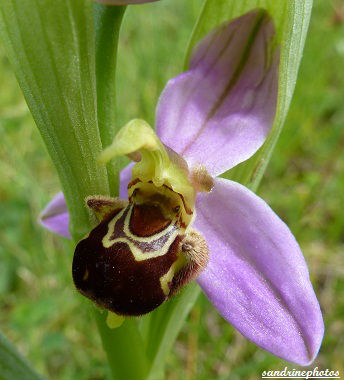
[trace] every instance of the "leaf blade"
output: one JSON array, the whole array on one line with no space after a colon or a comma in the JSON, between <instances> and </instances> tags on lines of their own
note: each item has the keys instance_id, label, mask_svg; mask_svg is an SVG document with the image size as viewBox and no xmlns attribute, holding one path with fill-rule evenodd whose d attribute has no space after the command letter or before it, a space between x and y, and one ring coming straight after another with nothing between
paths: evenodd
<instances>
[{"instance_id":1,"label":"leaf blade","mask_svg":"<svg viewBox=\"0 0 344 380\"><path fill-rule=\"evenodd\" d=\"M34 370L28 362L17 350L8 340L1 332L0 334L0 379L5 380L11 380L15 379L20 380L44 380L43 376L39 374Z\"/></svg>"},{"instance_id":2,"label":"leaf blade","mask_svg":"<svg viewBox=\"0 0 344 380\"><path fill-rule=\"evenodd\" d=\"M93 21L93 5L91 1L74 0L66 2L59 0L52 3L46 0L31 1L5 0L0 5L1 26L0 31L7 53L32 114L58 172L71 216L71 233L79 240L86 232L90 225L88 213L84 205L84 198L90 194L107 194L109 190L106 169L96 164L96 157L102 149L97 123L96 84L95 77L95 55Z\"/></svg>"},{"instance_id":3,"label":"leaf blade","mask_svg":"<svg viewBox=\"0 0 344 380\"><path fill-rule=\"evenodd\" d=\"M106 74L96 86L96 43L105 42L103 33L96 36L94 28L94 15L93 2L89 0L57 0L53 2L46 0L5 0L0 3L0 36L3 40L6 51L31 112L38 127L59 175L71 219L70 231L75 242L81 239L93 226L84 202L86 195L109 195L109 183L106 168L97 164L96 159L101 151L107 135L98 131L98 115L97 92L105 88ZM112 52L107 63L107 72L114 66L116 55L117 36L113 34L112 44L107 44L107 53ZM105 320L96 318L105 348L114 334L101 334L105 331L109 333ZM122 14L118 14L117 23L113 24L111 17L107 18L106 31L118 32ZM116 351L110 348L107 352L112 370L116 367ZM108 121L114 116L108 107L101 110L101 116ZM130 328L131 336L140 339L139 331L134 320ZM98 68L104 60L104 56L98 54ZM114 126L106 122L107 132ZM112 82L108 89L111 93L115 87ZM128 343L124 335L124 328L122 344ZM111 95L110 104L115 94ZM110 80L114 80L114 72Z\"/></svg>"},{"instance_id":4,"label":"leaf blade","mask_svg":"<svg viewBox=\"0 0 344 380\"><path fill-rule=\"evenodd\" d=\"M157 310L150 315L149 322L149 334L146 345L147 345L147 356L150 361L151 365L147 379L152 380L157 380L163 378L163 373L166 356L167 356L182 327L185 320L198 297L201 291L201 290L197 283L193 282L186 287L182 293L169 301L163 305Z\"/></svg>"}]
</instances>

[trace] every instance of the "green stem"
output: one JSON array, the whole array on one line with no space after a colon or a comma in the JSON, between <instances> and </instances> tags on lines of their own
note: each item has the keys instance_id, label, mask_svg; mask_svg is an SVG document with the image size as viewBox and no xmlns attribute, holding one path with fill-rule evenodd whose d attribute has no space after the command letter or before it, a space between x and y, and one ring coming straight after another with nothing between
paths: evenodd
<instances>
[{"instance_id":1,"label":"green stem","mask_svg":"<svg viewBox=\"0 0 344 380\"><path fill-rule=\"evenodd\" d=\"M103 147L109 146L112 142L116 132L116 95L115 83L118 41L121 24L126 8L125 6L108 6L96 3L95 2L94 7L95 33L96 64L97 113L98 119L98 126L101 140ZM112 160L106 167L109 180L110 190L110 194L113 196L118 194L119 180L119 168L118 161Z\"/></svg>"},{"instance_id":2,"label":"green stem","mask_svg":"<svg viewBox=\"0 0 344 380\"><path fill-rule=\"evenodd\" d=\"M145 378L147 371L147 363L145 355L144 344L142 340L137 327L137 323L135 319L126 319L123 323L121 327L113 329L109 328L106 323L107 312L95 309L95 316L99 331L101 336L104 349L106 352L111 370L113 375L112 379L129 380L141 380Z\"/></svg>"},{"instance_id":3,"label":"green stem","mask_svg":"<svg viewBox=\"0 0 344 380\"><path fill-rule=\"evenodd\" d=\"M126 7L112 6L107 6L95 3L94 8L95 36L96 80L98 128L103 148L112 143L116 130L116 91L115 87L118 38L123 17ZM107 355L110 368L114 379L130 380L143 379L147 371L147 363L141 335L135 319L127 319L122 326L111 330L106 323L107 312L102 312L96 309L95 316L104 349ZM113 160L107 166L107 172L110 188L110 194L114 196L118 195L119 179L119 163Z\"/></svg>"}]
</instances>

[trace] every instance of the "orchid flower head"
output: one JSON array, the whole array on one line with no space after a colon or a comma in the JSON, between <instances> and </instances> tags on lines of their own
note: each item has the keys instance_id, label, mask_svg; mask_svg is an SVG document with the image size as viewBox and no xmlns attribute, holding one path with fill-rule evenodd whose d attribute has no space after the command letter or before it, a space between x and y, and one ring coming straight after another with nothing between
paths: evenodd
<instances>
[{"instance_id":1,"label":"orchid flower head","mask_svg":"<svg viewBox=\"0 0 344 380\"><path fill-rule=\"evenodd\" d=\"M260 347L286 360L305 365L311 363L317 355L323 337L324 327L320 308L311 284L306 263L299 246L288 227L263 200L241 184L217 176L252 156L262 145L272 128L276 110L278 89L279 51L272 19L264 10L257 9L217 28L200 41L191 55L189 70L168 82L160 97L156 112L156 133L143 121L135 120L127 124L116 137L113 144L104 151L99 159L104 162L123 153L136 161L121 172L120 198L128 201L92 196L86 202L101 222L77 247L73 265L73 277L79 290L103 306L123 314L130 309L135 316L133 303L141 302L142 310L152 310L152 305L164 302L182 286L195 278L205 294L225 320ZM127 275L128 297L115 302L103 281L111 281L107 270L114 262L104 249L113 249L115 243L121 260L127 255L134 264L138 279L150 271L156 278L147 285L154 296L145 304L145 293L136 294L130 287L131 275ZM55 233L68 232L68 218L57 219L52 202L43 212L41 218L43 224ZM83 266L90 247L93 253L92 260L96 260L94 253L97 248L103 258L100 270L93 276L99 283L96 288L89 285L91 271ZM128 261L118 262L123 268L128 266Z\"/></svg>"}]
</instances>

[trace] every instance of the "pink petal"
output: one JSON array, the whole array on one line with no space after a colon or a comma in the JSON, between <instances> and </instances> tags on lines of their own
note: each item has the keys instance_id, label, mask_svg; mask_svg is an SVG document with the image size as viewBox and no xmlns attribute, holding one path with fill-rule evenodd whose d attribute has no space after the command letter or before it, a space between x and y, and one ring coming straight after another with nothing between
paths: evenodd
<instances>
[{"instance_id":1,"label":"pink petal","mask_svg":"<svg viewBox=\"0 0 344 380\"><path fill-rule=\"evenodd\" d=\"M129 183L132 179L132 169L136 162L132 162L123 169L121 170L120 175L120 177L119 198L124 199L128 199L128 185Z\"/></svg>"},{"instance_id":2,"label":"pink petal","mask_svg":"<svg viewBox=\"0 0 344 380\"><path fill-rule=\"evenodd\" d=\"M64 197L63 193L60 192L51 200L41 213L39 221L43 226L49 230L54 233L71 239L71 236L69 230L69 216L68 211Z\"/></svg>"},{"instance_id":3,"label":"pink petal","mask_svg":"<svg viewBox=\"0 0 344 380\"><path fill-rule=\"evenodd\" d=\"M139 4L151 2L157 1L159 0L95 0L96 2L101 3L107 5L124 5L135 4Z\"/></svg>"},{"instance_id":4,"label":"pink petal","mask_svg":"<svg viewBox=\"0 0 344 380\"><path fill-rule=\"evenodd\" d=\"M324 327L320 308L311 284L306 263L297 242L289 229L264 201L242 185L223 179L216 179L213 191L209 194L200 194L197 201L197 218L194 226L206 237L210 250L210 260L208 266L197 280L207 296L223 317L249 339L261 347L286 360L303 365L311 364L317 354L323 337Z\"/></svg>"},{"instance_id":5,"label":"pink petal","mask_svg":"<svg viewBox=\"0 0 344 380\"><path fill-rule=\"evenodd\" d=\"M69 215L64 196L62 192L60 192L51 200L41 213L39 220L40 224L52 232L56 234L60 235L64 237L71 238L69 230ZM134 163L131 163L125 168L121 171L120 176L120 198L127 199L127 188L128 184L131 180L131 173Z\"/></svg>"},{"instance_id":6,"label":"pink petal","mask_svg":"<svg viewBox=\"0 0 344 380\"><path fill-rule=\"evenodd\" d=\"M191 167L198 163L204 165L212 175L219 175L252 156L264 142L272 126L276 109L278 78L279 52L277 48L272 49L272 40L274 36L273 22L264 10L255 10L229 23L224 24L205 37L194 50L190 63L190 70L183 74L169 81L160 98L157 110L156 123L157 133L164 143L183 156Z\"/></svg>"}]
</instances>

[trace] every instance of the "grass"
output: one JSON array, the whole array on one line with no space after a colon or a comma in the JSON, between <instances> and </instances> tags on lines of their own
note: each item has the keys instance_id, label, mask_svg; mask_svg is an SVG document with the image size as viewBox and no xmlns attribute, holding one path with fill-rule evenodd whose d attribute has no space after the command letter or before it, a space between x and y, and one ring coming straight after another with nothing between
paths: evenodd
<instances>
[{"instance_id":1,"label":"grass","mask_svg":"<svg viewBox=\"0 0 344 380\"><path fill-rule=\"evenodd\" d=\"M28 110L7 60L0 46L0 159L0 296L0 328L41 373L52 379L104 379L108 375L105 358L94 322L85 301L73 289L70 270L73 247L70 242L51 235L37 224L39 212L47 202L59 189L58 179ZM324 314L326 329L325 338L319 355L312 367L327 368L343 372L344 320L344 255L344 191L344 162L342 153L344 146L344 8L340 0L328 1L316 0L310 28L295 94L286 124L258 192L290 226L301 246L310 268L311 277ZM135 117L141 117L153 124L155 104L167 80L179 73L182 67L184 50L201 5L201 1L167 0L160 3L130 8L126 16L121 37L118 71L118 122L122 124ZM201 295L188 319L168 359L168 379L210 379L256 379L266 369L282 369L289 364L263 351L245 339L220 317L205 297Z\"/></svg>"}]
</instances>

